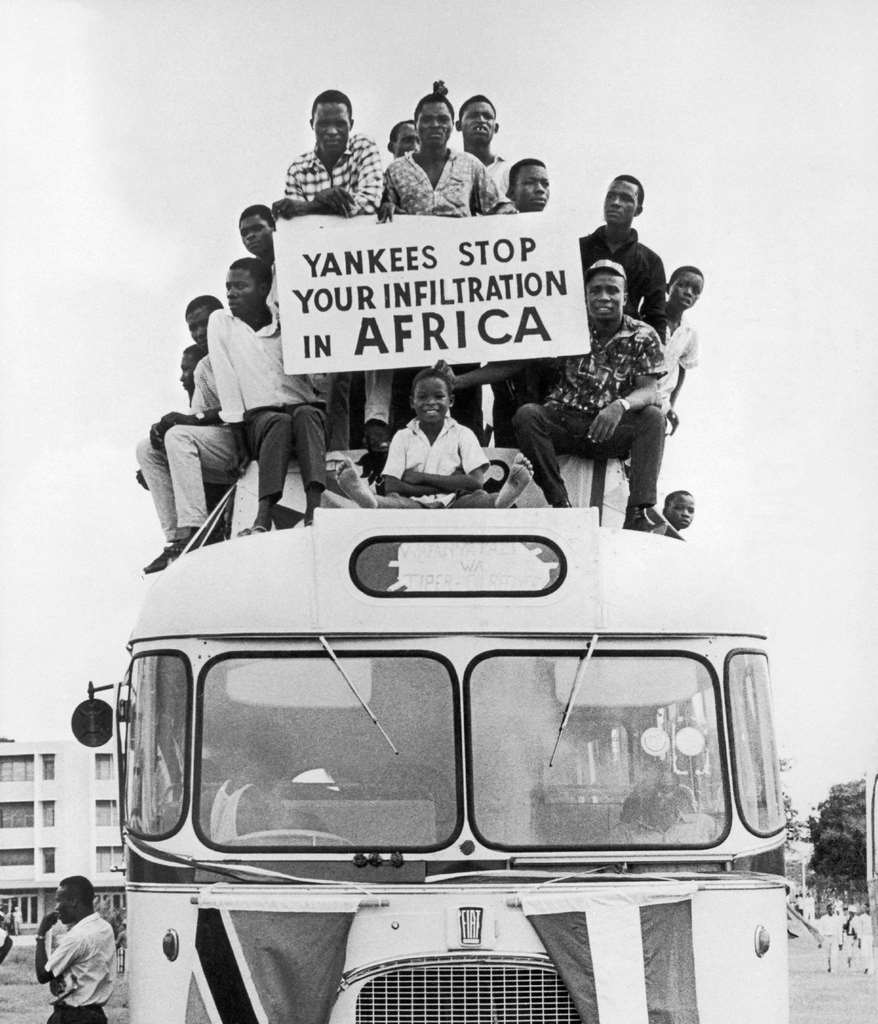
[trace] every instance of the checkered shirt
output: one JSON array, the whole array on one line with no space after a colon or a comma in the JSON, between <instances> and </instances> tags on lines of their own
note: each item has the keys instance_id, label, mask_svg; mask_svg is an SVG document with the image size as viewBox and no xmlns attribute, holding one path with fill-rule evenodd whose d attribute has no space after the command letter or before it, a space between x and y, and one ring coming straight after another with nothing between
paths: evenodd
<instances>
[{"instance_id":1,"label":"checkered shirt","mask_svg":"<svg viewBox=\"0 0 878 1024\"><path fill-rule=\"evenodd\" d=\"M329 188L338 187L345 189L354 197L354 214L370 214L376 212L381 199L383 184L383 170L380 154L376 143L364 135L353 133L349 136L347 148L329 173L314 149L304 153L289 166L286 179L285 196L311 202L319 192Z\"/></svg>"}]
</instances>

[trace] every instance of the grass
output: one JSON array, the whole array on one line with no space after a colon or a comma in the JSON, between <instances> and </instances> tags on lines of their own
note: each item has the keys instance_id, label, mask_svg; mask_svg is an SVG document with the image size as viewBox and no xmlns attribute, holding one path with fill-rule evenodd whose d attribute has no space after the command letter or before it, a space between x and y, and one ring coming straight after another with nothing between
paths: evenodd
<instances>
[{"instance_id":1,"label":"grass","mask_svg":"<svg viewBox=\"0 0 878 1024\"><path fill-rule=\"evenodd\" d=\"M824 953L811 938L790 940L790 1024L873 1024L878 1017L878 987L875 975L850 972L843 968L837 973L827 974ZM44 1024L50 1013L48 988L36 983L33 972L33 949L18 943L0 969L0 1024ZM109 1024L128 1024L127 976L117 976L114 994L106 1009Z\"/></svg>"},{"instance_id":2,"label":"grass","mask_svg":"<svg viewBox=\"0 0 878 1024\"><path fill-rule=\"evenodd\" d=\"M22 939L15 939L16 944L0 967L0 1024L45 1024L51 1012L49 988L36 982L33 965L34 953L32 945L25 945ZM110 1024L128 1024L128 988L126 975L117 976L113 995L105 1010Z\"/></svg>"},{"instance_id":3,"label":"grass","mask_svg":"<svg viewBox=\"0 0 878 1024\"><path fill-rule=\"evenodd\" d=\"M874 974L868 976L860 972L849 971L842 965L834 974L827 973L827 960L825 951L818 948L813 938L790 939L790 1024L873 1024L878 1017L878 985Z\"/></svg>"}]
</instances>

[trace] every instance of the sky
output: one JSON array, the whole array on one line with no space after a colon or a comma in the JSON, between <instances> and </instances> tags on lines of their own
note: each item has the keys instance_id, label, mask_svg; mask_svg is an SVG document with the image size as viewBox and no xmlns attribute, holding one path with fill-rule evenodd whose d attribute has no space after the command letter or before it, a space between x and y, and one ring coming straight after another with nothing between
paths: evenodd
<instances>
[{"instance_id":1,"label":"sky","mask_svg":"<svg viewBox=\"0 0 878 1024\"><path fill-rule=\"evenodd\" d=\"M498 108L497 151L510 158L540 155L550 168L553 207L582 211L582 234L601 224L603 194L615 173L634 173L646 186L645 210L634 225L668 268L693 263L705 272L705 292L690 318L700 331L702 364L688 375L678 406L682 426L666 448L661 492L686 487L696 494L697 518L689 542L730 551L770 634L780 752L794 764L784 780L802 814L878 759L878 688L872 680L876 481L871 409L878 365L867 303L878 278L875 192L878 15L866 0L681 4L546 0L542 5L448 0L444 3L186 2L6 0L0 7L2 324L0 567L0 734L24 740L67 737L70 712L88 685L115 682L128 663L124 644L148 584L139 571L163 545L150 499L134 482L136 442L162 413L185 405L177 365L188 338L182 312L191 296L223 292L225 268L241 254L236 215L247 205L281 197L286 166L312 143L308 120L312 97L327 87L352 96L355 126L384 145L390 130L441 77L454 102L485 92Z\"/></svg>"}]
</instances>

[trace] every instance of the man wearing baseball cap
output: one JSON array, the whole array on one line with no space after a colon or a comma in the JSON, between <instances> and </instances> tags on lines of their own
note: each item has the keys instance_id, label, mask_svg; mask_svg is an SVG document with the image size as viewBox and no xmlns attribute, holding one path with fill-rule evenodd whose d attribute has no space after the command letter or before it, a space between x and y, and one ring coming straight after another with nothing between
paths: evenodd
<instances>
[{"instance_id":1,"label":"man wearing baseball cap","mask_svg":"<svg viewBox=\"0 0 878 1024\"><path fill-rule=\"evenodd\" d=\"M533 464L534 478L553 507L571 507L559 467L557 455L570 453L594 459L631 457L629 502L623 528L650 532L667 524L654 508L664 443L664 423L657 392L657 380L665 371L660 338L652 327L623 313L627 295L625 270L616 262L603 259L594 262L585 273L586 298L589 322L590 352L559 360L559 375L544 404L524 404L512 421L521 451ZM672 537L677 533L670 528L664 533Z\"/></svg>"}]
</instances>

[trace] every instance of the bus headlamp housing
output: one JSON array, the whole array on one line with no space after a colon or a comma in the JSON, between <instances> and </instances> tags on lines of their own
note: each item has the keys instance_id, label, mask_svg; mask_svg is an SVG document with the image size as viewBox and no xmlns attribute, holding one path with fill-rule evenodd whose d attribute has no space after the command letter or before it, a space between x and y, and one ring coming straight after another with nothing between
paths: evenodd
<instances>
[{"instance_id":1,"label":"bus headlamp housing","mask_svg":"<svg viewBox=\"0 0 878 1024\"><path fill-rule=\"evenodd\" d=\"M765 926L761 925L757 927L754 936L754 947L757 957L763 957L769 950L771 943L771 937L768 930Z\"/></svg>"}]
</instances>

